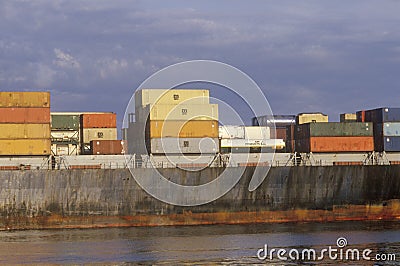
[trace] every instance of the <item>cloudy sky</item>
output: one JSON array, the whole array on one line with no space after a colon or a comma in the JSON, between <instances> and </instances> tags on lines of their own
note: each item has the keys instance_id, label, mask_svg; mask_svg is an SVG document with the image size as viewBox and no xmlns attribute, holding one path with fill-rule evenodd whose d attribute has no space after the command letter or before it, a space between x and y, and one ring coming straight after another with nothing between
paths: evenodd
<instances>
[{"instance_id":1,"label":"cloudy sky","mask_svg":"<svg viewBox=\"0 0 400 266\"><path fill-rule=\"evenodd\" d=\"M266 95L274 113L279 114L320 111L329 114L333 120L338 120L338 113L383 106L400 106L400 1L394 0L368 1L343 1L339 0L319 1L194 1L183 0L159 1L61 1L0 1L0 90L51 90L53 111L115 111L120 119L134 90L152 73L169 65L187 60L206 59L220 61L237 67L254 79Z\"/></svg>"}]
</instances>

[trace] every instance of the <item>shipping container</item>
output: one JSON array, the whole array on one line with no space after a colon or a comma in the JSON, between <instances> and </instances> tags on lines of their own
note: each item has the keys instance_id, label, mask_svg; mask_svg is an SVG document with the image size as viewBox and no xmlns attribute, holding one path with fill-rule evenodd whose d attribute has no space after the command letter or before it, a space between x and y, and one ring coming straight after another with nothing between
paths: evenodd
<instances>
[{"instance_id":1,"label":"shipping container","mask_svg":"<svg viewBox=\"0 0 400 266\"><path fill-rule=\"evenodd\" d=\"M85 143L89 144L91 140L116 140L117 138L117 128L84 128L82 131L83 136L82 136L81 140Z\"/></svg>"},{"instance_id":2,"label":"shipping container","mask_svg":"<svg viewBox=\"0 0 400 266\"><path fill-rule=\"evenodd\" d=\"M119 140L95 140L90 142L91 151L93 155L111 155L124 154L123 143L123 141Z\"/></svg>"},{"instance_id":3,"label":"shipping container","mask_svg":"<svg viewBox=\"0 0 400 266\"><path fill-rule=\"evenodd\" d=\"M19 139L17 140L0 140L0 155L10 155L10 156L14 155L18 156L23 155L51 155L51 143L50 139Z\"/></svg>"},{"instance_id":4,"label":"shipping container","mask_svg":"<svg viewBox=\"0 0 400 266\"><path fill-rule=\"evenodd\" d=\"M214 154L219 152L219 138L155 138L150 140L150 152L153 154Z\"/></svg>"},{"instance_id":5,"label":"shipping container","mask_svg":"<svg viewBox=\"0 0 400 266\"><path fill-rule=\"evenodd\" d=\"M150 125L148 135L151 138L171 137L176 138L176 137L185 138L199 138L203 137L218 138L218 121L210 120L197 120L185 121L169 120L165 121L159 120L154 121L150 121Z\"/></svg>"},{"instance_id":6,"label":"shipping container","mask_svg":"<svg viewBox=\"0 0 400 266\"><path fill-rule=\"evenodd\" d=\"M273 139L283 139L285 142L286 138L286 128L279 127L274 130L273 128L270 128L270 138Z\"/></svg>"},{"instance_id":7,"label":"shipping container","mask_svg":"<svg viewBox=\"0 0 400 266\"><path fill-rule=\"evenodd\" d=\"M0 123L14 123L14 124L18 123L22 124L23 123L50 124L50 108L42 108L38 107L32 108L11 108L5 107L0 109Z\"/></svg>"},{"instance_id":8,"label":"shipping container","mask_svg":"<svg viewBox=\"0 0 400 266\"><path fill-rule=\"evenodd\" d=\"M286 140L294 140L296 138L295 134L297 130L296 129L296 125L288 125L286 128Z\"/></svg>"},{"instance_id":9,"label":"shipping container","mask_svg":"<svg viewBox=\"0 0 400 266\"><path fill-rule=\"evenodd\" d=\"M5 107L39 107L50 108L50 92L0 92L0 108Z\"/></svg>"},{"instance_id":10,"label":"shipping container","mask_svg":"<svg viewBox=\"0 0 400 266\"><path fill-rule=\"evenodd\" d=\"M391 152L400 152L400 136L385 136L383 137L375 137L375 150L379 152L384 152L382 151Z\"/></svg>"},{"instance_id":11,"label":"shipping container","mask_svg":"<svg viewBox=\"0 0 400 266\"><path fill-rule=\"evenodd\" d=\"M224 139L244 139L245 137L245 133L244 126L225 125L223 126L219 126L219 138Z\"/></svg>"},{"instance_id":12,"label":"shipping container","mask_svg":"<svg viewBox=\"0 0 400 266\"><path fill-rule=\"evenodd\" d=\"M246 126L245 129L245 138L248 139L270 139L270 128L268 127L250 126Z\"/></svg>"},{"instance_id":13,"label":"shipping container","mask_svg":"<svg viewBox=\"0 0 400 266\"><path fill-rule=\"evenodd\" d=\"M292 153L295 152L295 141L296 125L292 125L294 124L286 126L286 138L285 142L286 148L286 152Z\"/></svg>"},{"instance_id":14,"label":"shipping container","mask_svg":"<svg viewBox=\"0 0 400 266\"><path fill-rule=\"evenodd\" d=\"M296 124L300 125L301 124L315 122L328 122L328 116L324 114L320 113L301 113L296 116Z\"/></svg>"},{"instance_id":15,"label":"shipping container","mask_svg":"<svg viewBox=\"0 0 400 266\"><path fill-rule=\"evenodd\" d=\"M296 126L296 139L303 139L311 137L341 136L373 136L373 123L350 122L346 123L332 122L327 123L324 122L320 123L311 123L303 124Z\"/></svg>"},{"instance_id":16,"label":"shipping container","mask_svg":"<svg viewBox=\"0 0 400 266\"><path fill-rule=\"evenodd\" d=\"M383 107L385 108L380 108L371 110L367 110L365 113L365 121L368 122L380 123L387 122L400 122L400 108L393 108Z\"/></svg>"},{"instance_id":17,"label":"shipping container","mask_svg":"<svg viewBox=\"0 0 400 266\"><path fill-rule=\"evenodd\" d=\"M265 116L254 117L252 120L252 125L255 126L263 126L281 128L286 128L286 126L291 125L296 123L296 116L294 115L263 115Z\"/></svg>"},{"instance_id":18,"label":"shipping container","mask_svg":"<svg viewBox=\"0 0 400 266\"><path fill-rule=\"evenodd\" d=\"M178 89L173 89L169 90L161 89L143 89L135 92L135 109L140 108L146 107L147 105L151 105L155 104L160 105L165 105L163 104L172 105L181 104L186 102L190 99L190 103L185 104L209 104L209 90L200 90Z\"/></svg>"},{"instance_id":19,"label":"shipping container","mask_svg":"<svg viewBox=\"0 0 400 266\"><path fill-rule=\"evenodd\" d=\"M400 122L388 122L384 123L376 123L375 126L376 130L375 131L375 136L400 136Z\"/></svg>"},{"instance_id":20,"label":"shipping container","mask_svg":"<svg viewBox=\"0 0 400 266\"><path fill-rule=\"evenodd\" d=\"M116 115L115 113L83 113L81 116L81 124L83 129L92 128L117 128Z\"/></svg>"},{"instance_id":21,"label":"shipping container","mask_svg":"<svg viewBox=\"0 0 400 266\"><path fill-rule=\"evenodd\" d=\"M137 110L136 117L139 121L146 121L148 117L152 120L187 120L185 121L194 120L218 120L218 104L193 105L189 105L181 104L179 105L156 105L151 107L149 106Z\"/></svg>"},{"instance_id":22,"label":"shipping container","mask_svg":"<svg viewBox=\"0 0 400 266\"><path fill-rule=\"evenodd\" d=\"M375 125L374 136L375 150L379 152L388 151L400 151L400 123L394 122L388 122L384 123L376 123Z\"/></svg>"},{"instance_id":23,"label":"shipping container","mask_svg":"<svg viewBox=\"0 0 400 266\"><path fill-rule=\"evenodd\" d=\"M357 122L357 115L354 113L342 113L344 114L340 114L340 122Z\"/></svg>"},{"instance_id":24,"label":"shipping container","mask_svg":"<svg viewBox=\"0 0 400 266\"><path fill-rule=\"evenodd\" d=\"M52 154L55 155L59 156L66 155L79 155L79 151L80 149L79 145L75 144L52 144L51 147Z\"/></svg>"},{"instance_id":25,"label":"shipping container","mask_svg":"<svg viewBox=\"0 0 400 266\"><path fill-rule=\"evenodd\" d=\"M313 137L306 139L296 139L296 152L302 152L306 153L313 152L367 152L374 151L374 138L366 136L359 137L355 136L356 137Z\"/></svg>"},{"instance_id":26,"label":"shipping container","mask_svg":"<svg viewBox=\"0 0 400 266\"><path fill-rule=\"evenodd\" d=\"M367 111L363 110L361 111L357 111L356 114L356 118L357 122L366 122L365 116L365 112Z\"/></svg>"},{"instance_id":27,"label":"shipping container","mask_svg":"<svg viewBox=\"0 0 400 266\"><path fill-rule=\"evenodd\" d=\"M0 139L40 139L44 138L50 139L50 124L0 124Z\"/></svg>"},{"instance_id":28,"label":"shipping container","mask_svg":"<svg viewBox=\"0 0 400 266\"><path fill-rule=\"evenodd\" d=\"M80 115L57 115L51 114L51 126L52 130L75 130L75 131L79 130L80 126Z\"/></svg>"},{"instance_id":29,"label":"shipping container","mask_svg":"<svg viewBox=\"0 0 400 266\"><path fill-rule=\"evenodd\" d=\"M80 140L80 135L79 131L65 130L64 131L60 130L55 130L57 131L51 131L51 137L52 143L64 143L64 144L68 142L72 144L79 144Z\"/></svg>"}]
</instances>

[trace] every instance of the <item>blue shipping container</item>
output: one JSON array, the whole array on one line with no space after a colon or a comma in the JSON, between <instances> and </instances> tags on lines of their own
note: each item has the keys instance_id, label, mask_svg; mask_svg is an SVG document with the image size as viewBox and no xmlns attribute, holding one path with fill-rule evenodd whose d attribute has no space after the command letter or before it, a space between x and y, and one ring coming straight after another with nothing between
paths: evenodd
<instances>
[{"instance_id":1,"label":"blue shipping container","mask_svg":"<svg viewBox=\"0 0 400 266\"><path fill-rule=\"evenodd\" d=\"M400 122L388 122L383 124L383 136L400 136Z\"/></svg>"},{"instance_id":2,"label":"blue shipping container","mask_svg":"<svg viewBox=\"0 0 400 266\"><path fill-rule=\"evenodd\" d=\"M392 122L400 122L400 108L393 108L383 107L385 108L380 108L371 110L367 110L365 113L365 122L373 122L377 123Z\"/></svg>"},{"instance_id":3,"label":"blue shipping container","mask_svg":"<svg viewBox=\"0 0 400 266\"><path fill-rule=\"evenodd\" d=\"M400 150L400 137L396 136L397 137L391 137L375 138L375 147L376 151L380 152L384 151L391 152L399 152Z\"/></svg>"}]
</instances>

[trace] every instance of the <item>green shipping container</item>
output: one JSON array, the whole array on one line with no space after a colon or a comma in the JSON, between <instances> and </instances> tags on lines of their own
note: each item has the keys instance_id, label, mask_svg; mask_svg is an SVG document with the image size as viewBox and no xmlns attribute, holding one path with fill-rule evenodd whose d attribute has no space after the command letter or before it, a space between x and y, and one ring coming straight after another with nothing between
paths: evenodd
<instances>
[{"instance_id":1,"label":"green shipping container","mask_svg":"<svg viewBox=\"0 0 400 266\"><path fill-rule=\"evenodd\" d=\"M313 137L331 137L352 136L356 136L360 137L365 136L373 136L373 123L353 122L340 123L338 122L329 122L325 123L309 123L297 126L296 139L303 139Z\"/></svg>"},{"instance_id":2,"label":"green shipping container","mask_svg":"<svg viewBox=\"0 0 400 266\"><path fill-rule=\"evenodd\" d=\"M51 129L54 130L79 130L80 126L80 116L78 115L51 115Z\"/></svg>"}]
</instances>

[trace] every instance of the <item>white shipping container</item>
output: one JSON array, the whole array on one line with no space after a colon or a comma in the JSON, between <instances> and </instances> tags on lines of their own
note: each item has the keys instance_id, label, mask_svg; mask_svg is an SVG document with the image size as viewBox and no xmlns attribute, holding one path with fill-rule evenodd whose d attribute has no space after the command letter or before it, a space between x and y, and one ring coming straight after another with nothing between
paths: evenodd
<instances>
[{"instance_id":1,"label":"white shipping container","mask_svg":"<svg viewBox=\"0 0 400 266\"><path fill-rule=\"evenodd\" d=\"M385 122L387 123L383 123L383 135L386 136L400 136L400 122Z\"/></svg>"},{"instance_id":2,"label":"white shipping container","mask_svg":"<svg viewBox=\"0 0 400 266\"><path fill-rule=\"evenodd\" d=\"M156 154L187 154L191 153L200 154L214 154L219 152L219 138L152 138L151 141L151 153Z\"/></svg>"},{"instance_id":3,"label":"white shipping container","mask_svg":"<svg viewBox=\"0 0 400 266\"><path fill-rule=\"evenodd\" d=\"M83 143L90 143L91 140L116 140L117 138L117 128L85 128L87 129L83 129Z\"/></svg>"},{"instance_id":4,"label":"white shipping container","mask_svg":"<svg viewBox=\"0 0 400 266\"><path fill-rule=\"evenodd\" d=\"M219 126L219 138L224 139L244 139L245 137L245 133L244 126L237 126L229 125L225 125L223 126Z\"/></svg>"},{"instance_id":5,"label":"white shipping container","mask_svg":"<svg viewBox=\"0 0 400 266\"><path fill-rule=\"evenodd\" d=\"M80 148L79 145L69 144L52 144L51 147L52 154L57 155L78 155L79 153Z\"/></svg>"},{"instance_id":6,"label":"white shipping container","mask_svg":"<svg viewBox=\"0 0 400 266\"><path fill-rule=\"evenodd\" d=\"M151 106L149 105L144 108L138 109L136 110L137 114L137 119L141 122L146 121L147 116L150 116L150 120L183 120L187 121L192 120L218 120L218 104L189 105L183 104L177 105L159 105Z\"/></svg>"},{"instance_id":7,"label":"white shipping container","mask_svg":"<svg viewBox=\"0 0 400 266\"><path fill-rule=\"evenodd\" d=\"M254 140L261 139L270 139L270 128L268 127L250 126L246 126L245 129L245 138L248 139L256 139Z\"/></svg>"}]
</instances>

